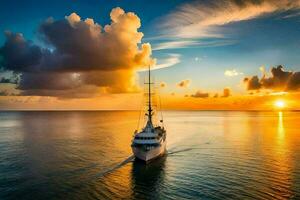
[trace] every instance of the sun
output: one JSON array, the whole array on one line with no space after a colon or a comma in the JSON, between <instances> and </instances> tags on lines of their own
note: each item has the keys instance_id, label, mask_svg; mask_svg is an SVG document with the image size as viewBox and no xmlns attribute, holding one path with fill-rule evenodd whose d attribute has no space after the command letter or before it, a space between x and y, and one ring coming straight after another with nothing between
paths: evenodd
<instances>
[{"instance_id":1,"label":"sun","mask_svg":"<svg viewBox=\"0 0 300 200\"><path fill-rule=\"evenodd\" d=\"M274 107L281 109L285 107L286 105L284 101L282 100L278 100L276 101L275 101L274 105L276 106Z\"/></svg>"}]
</instances>

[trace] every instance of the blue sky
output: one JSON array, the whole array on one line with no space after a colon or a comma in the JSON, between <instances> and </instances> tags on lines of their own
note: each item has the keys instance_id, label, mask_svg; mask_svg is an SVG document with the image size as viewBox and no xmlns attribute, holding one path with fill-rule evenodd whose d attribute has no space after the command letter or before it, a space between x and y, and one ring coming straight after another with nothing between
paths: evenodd
<instances>
[{"instance_id":1,"label":"blue sky","mask_svg":"<svg viewBox=\"0 0 300 200\"><path fill-rule=\"evenodd\" d=\"M110 10L116 7L120 7L127 11L131 11L137 14L141 18L142 22L141 32L152 29L148 27L153 21L173 9L179 4L185 1L171 0L162 1L156 0L150 2L144 0L138 1L126 0L122 1L118 0L90 0L86 1L82 0L66 0L40 1L36 0L20 1L16 0L6 1L5 0L0 2L0 15L1 19L0 30L9 30L17 32L22 32L27 38L33 38L37 27L39 24L49 17L53 17L57 19L63 18L73 12L78 13L83 18L92 18L100 24L106 24L110 22L109 16ZM1 43L3 43L4 37L2 33L1 38Z\"/></svg>"}]
</instances>

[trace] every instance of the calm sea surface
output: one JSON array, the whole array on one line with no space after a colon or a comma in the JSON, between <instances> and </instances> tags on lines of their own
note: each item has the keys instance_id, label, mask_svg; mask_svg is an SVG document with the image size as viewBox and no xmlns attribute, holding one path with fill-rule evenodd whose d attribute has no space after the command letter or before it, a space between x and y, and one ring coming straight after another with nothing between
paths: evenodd
<instances>
[{"instance_id":1,"label":"calm sea surface","mask_svg":"<svg viewBox=\"0 0 300 200\"><path fill-rule=\"evenodd\" d=\"M61 112L0 112L0 199L137 199L300 199L300 112L234 112L220 111L182 112L168 111L164 113L165 122L167 130L168 150L168 155L147 165L132 161L130 145L133 132L136 128L139 114L135 112Z\"/></svg>"}]
</instances>

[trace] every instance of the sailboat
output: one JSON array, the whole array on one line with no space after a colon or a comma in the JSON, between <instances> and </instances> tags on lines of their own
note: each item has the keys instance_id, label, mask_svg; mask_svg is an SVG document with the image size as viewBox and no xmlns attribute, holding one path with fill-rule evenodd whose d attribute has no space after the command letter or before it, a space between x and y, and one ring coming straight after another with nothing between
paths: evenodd
<instances>
[{"instance_id":1,"label":"sailboat","mask_svg":"<svg viewBox=\"0 0 300 200\"><path fill-rule=\"evenodd\" d=\"M150 67L149 65L148 72L148 82L144 83L148 85L148 90L147 95L148 99L147 104L147 110L145 113L147 120L144 126L141 131L135 130L133 137L131 146L133 154L134 154L135 158L143 161L147 162L154 159L159 157L165 154L166 150L166 131L163 125L163 120L158 121L161 122L161 125L156 125L153 119L155 113L152 105L151 90L151 85L155 83L151 83L151 78Z\"/></svg>"}]
</instances>

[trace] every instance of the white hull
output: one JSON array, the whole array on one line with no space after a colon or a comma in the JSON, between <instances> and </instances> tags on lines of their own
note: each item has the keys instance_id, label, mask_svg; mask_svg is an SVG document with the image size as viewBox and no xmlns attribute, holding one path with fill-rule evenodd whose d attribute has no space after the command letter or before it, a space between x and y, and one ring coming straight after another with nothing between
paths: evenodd
<instances>
[{"instance_id":1,"label":"white hull","mask_svg":"<svg viewBox=\"0 0 300 200\"><path fill-rule=\"evenodd\" d=\"M148 161L156 158L165 154L166 150L166 141L165 141L160 145L162 146L159 146L147 151L142 150L141 148L133 147L132 148L133 154L134 152L135 157L139 159L147 162Z\"/></svg>"}]
</instances>

